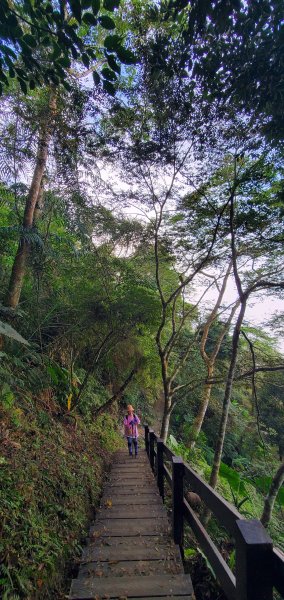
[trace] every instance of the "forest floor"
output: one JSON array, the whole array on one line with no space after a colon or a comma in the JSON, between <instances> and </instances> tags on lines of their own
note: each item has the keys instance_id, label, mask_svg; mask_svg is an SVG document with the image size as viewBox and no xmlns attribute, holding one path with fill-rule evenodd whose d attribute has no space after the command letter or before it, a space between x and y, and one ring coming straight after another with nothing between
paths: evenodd
<instances>
[{"instance_id":1,"label":"forest floor","mask_svg":"<svg viewBox=\"0 0 284 600\"><path fill-rule=\"evenodd\" d=\"M114 419L109 416L99 417L95 423L86 423L81 419L63 415L55 401L47 395L35 398L18 398L16 403L0 409L0 468L1 472L0 511L1 522L0 535L1 574L0 579L1 598L5 600L63 598L68 588L68 577L73 575L72 570L81 551L81 545L100 497L102 481L110 463L112 452L122 444L121 436L116 432Z\"/></svg>"}]
</instances>

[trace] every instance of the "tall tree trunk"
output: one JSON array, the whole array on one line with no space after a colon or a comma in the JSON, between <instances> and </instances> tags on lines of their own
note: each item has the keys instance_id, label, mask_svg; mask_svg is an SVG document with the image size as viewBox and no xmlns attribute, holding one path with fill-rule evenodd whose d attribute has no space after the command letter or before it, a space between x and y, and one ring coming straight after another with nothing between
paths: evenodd
<instances>
[{"instance_id":1,"label":"tall tree trunk","mask_svg":"<svg viewBox=\"0 0 284 600\"><path fill-rule=\"evenodd\" d=\"M164 443L166 443L167 439L170 421L171 411L172 406L170 390L170 381L168 375L168 364L163 352L159 349L160 350L159 355L160 353L161 366L163 386L164 396L164 402L163 415L160 436Z\"/></svg>"},{"instance_id":2,"label":"tall tree trunk","mask_svg":"<svg viewBox=\"0 0 284 600\"><path fill-rule=\"evenodd\" d=\"M56 109L56 96L54 91L51 91L49 101L48 114L43 125L41 127L39 135L37 155L35 167L31 184L26 203L23 220L23 227L26 231L31 230L34 220L34 214L38 199L41 192L41 185L47 162L49 145L52 132L54 114ZM5 304L12 308L16 308L19 302L26 270L27 258L28 258L30 245L25 235L21 235L11 274Z\"/></svg>"},{"instance_id":3,"label":"tall tree trunk","mask_svg":"<svg viewBox=\"0 0 284 600\"><path fill-rule=\"evenodd\" d=\"M165 405L163 415L162 424L161 428L160 437L164 443L166 443L168 435L169 428L170 422L171 413L171 409L169 406L168 409Z\"/></svg>"},{"instance_id":4,"label":"tall tree trunk","mask_svg":"<svg viewBox=\"0 0 284 600\"><path fill-rule=\"evenodd\" d=\"M223 326L220 333L210 354L206 350L206 345L210 329L218 315L218 311L221 305L227 285L228 280L231 273L233 261L230 260L214 307L207 319L204 326L200 344L200 352L207 369L207 380L213 378L216 360L218 355L224 338L229 328L238 305L237 301L232 308L230 314L226 322ZM212 384L206 382L203 392L201 401L198 412L192 424L188 447L193 449L202 427L211 396Z\"/></svg>"},{"instance_id":5,"label":"tall tree trunk","mask_svg":"<svg viewBox=\"0 0 284 600\"><path fill-rule=\"evenodd\" d=\"M246 298L243 298L241 302L241 306L237 321L234 330L232 344L232 352L230 365L226 385L223 402L223 406L218 435L217 442L215 450L214 459L209 482L212 488L216 488L221 461L225 437L228 418L231 398L233 383L238 351L238 347L241 327L246 308Z\"/></svg>"},{"instance_id":6,"label":"tall tree trunk","mask_svg":"<svg viewBox=\"0 0 284 600\"><path fill-rule=\"evenodd\" d=\"M274 506L275 501L278 493L284 481L284 460L277 471L272 480L271 485L265 500L263 511L262 515L260 520L265 527L269 525L271 518Z\"/></svg>"},{"instance_id":7,"label":"tall tree trunk","mask_svg":"<svg viewBox=\"0 0 284 600\"><path fill-rule=\"evenodd\" d=\"M202 396L197 415L193 421L190 434L189 442L188 446L192 449L194 448L196 441L201 430L210 399L212 387L212 384L207 383L204 388ZM207 371L207 378L210 379L213 377L214 371L214 367L210 364Z\"/></svg>"}]
</instances>

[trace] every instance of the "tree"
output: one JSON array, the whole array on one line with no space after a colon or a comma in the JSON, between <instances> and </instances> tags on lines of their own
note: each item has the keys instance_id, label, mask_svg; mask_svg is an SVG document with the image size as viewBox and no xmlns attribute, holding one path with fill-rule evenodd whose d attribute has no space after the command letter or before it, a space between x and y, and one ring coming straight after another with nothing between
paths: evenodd
<instances>
[{"instance_id":1,"label":"tree","mask_svg":"<svg viewBox=\"0 0 284 600\"><path fill-rule=\"evenodd\" d=\"M242 172L242 166L238 172L237 164L238 160L235 156L234 163L234 174L230 194L230 214L229 218L230 224L231 249L234 277L239 297L240 310L234 327L232 343L231 357L224 394L222 412L215 450L213 465L210 477L210 483L211 487L216 487L221 460L225 436L237 360L238 348L242 324L248 300L251 294L261 289L283 289L283 271L279 262L279 253L276 238L268 234L269 226L266 234L271 243L271 252L266 265L259 265L251 275L245 289L241 281L238 265L238 259L241 255L242 241L240 237L237 246L236 237L243 226L241 211L239 223L236 211L237 190L241 197L243 186L245 204L247 200L247 185L250 181L248 188L252 193L251 183L254 179L256 187L255 192L260 187L260 198L263 199L263 192L262 187L264 183L263 178L267 177L270 184L270 193L273 199L275 174L269 171L259 173L259 165L263 169L262 158L258 160ZM259 230L254 225L252 231L256 231L255 240L251 235L250 246L244 250L252 257L260 259ZM250 228L248 222L245 227Z\"/></svg>"},{"instance_id":2,"label":"tree","mask_svg":"<svg viewBox=\"0 0 284 600\"><path fill-rule=\"evenodd\" d=\"M175 2L169 0L160 7L150 8L150 17L152 21L151 35L148 39L152 55L149 63L152 76L158 78L163 73L172 78L178 76L186 80L188 87L188 102L198 88L207 104L217 100L219 113L226 114L229 105L234 105L239 113L243 112L262 123L262 130L275 145L283 139L284 128L283 109L284 77L280 75L282 62L283 45L282 34L282 8L280 0L245 3L237 1L203 3L203 0L196 0L190 5L182 0Z\"/></svg>"},{"instance_id":3,"label":"tree","mask_svg":"<svg viewBox=\"0 0 284 600\"><path fill-rule=\"evenodd\" d=\"M263 511L262 515L260 520L265 527L269 525L271 518L275 501L278 493L284 481L284 460L277 470L272 480L271 485L265 500Z\"/></svg>"},{"instance_id":4,"label":"tree","mask_svg":"<svg viewBox=\"0 0 284 600\"><path fill-rule=\"evenodd\" d=\"M207 369L206 380L197 414L192 423L189 442L189 447L193 448L197 438L201 430L202 426L210 400L211 392L213 384L215 365L221 346L225 336L228 332L238 306L238 300L233 304L228 317L221 325L219 333L212 348L207 351L206 346L211 328L218 316L218 312L220 308L226 288L227 283L232 269L232 262L230 262L220 287L218 287L218 296L214 308L210 313L203 327L200 343L200 352Z\"/></svg>"},{"instance_id":5,"label":"tree","mask_svg":"<svg viewBox=\"0 0 284 600\"><path fill-rule=\"evenodd\" d=\"M98 85L102 80L105 91L111 94L115 93L114 83L120 70L117 60L125 64L135 64L135 58L131 50L123 47L123 36L108 34L116 28L113 12L119 7L120 0L107 0L102 4L86 0L62 0L58 3L54 1L28 0L24 2L3 0L1 3L0 14L1 35L3 42L0 47L1 66L0 71L0 94L3 90L3 84L9 87L11 79L16 78L25 94L39 86L57 86L61 84L70 91L69 76L73 61L80 62L93 73L94 81Z\"/></svg>"}]
</instances>

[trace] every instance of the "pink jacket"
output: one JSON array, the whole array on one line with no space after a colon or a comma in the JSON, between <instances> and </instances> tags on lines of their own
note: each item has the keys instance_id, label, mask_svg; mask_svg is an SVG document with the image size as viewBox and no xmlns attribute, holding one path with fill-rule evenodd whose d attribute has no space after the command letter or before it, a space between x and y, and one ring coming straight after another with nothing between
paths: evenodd
<instances>
[{"instance_id":1,"label":"pink jacket","mask_svg":"<svg viewBox=\"0 0 284 600\"><path fill-rule=\"evenodd\" d=\"M124 424L124 432L126 437L133 437L137 438L139 436L138 431L138 427L136 426L140 424L140 420L138 416L134 414L132 415L126 415L123 422Z\"/></svg>"}]
</instances>

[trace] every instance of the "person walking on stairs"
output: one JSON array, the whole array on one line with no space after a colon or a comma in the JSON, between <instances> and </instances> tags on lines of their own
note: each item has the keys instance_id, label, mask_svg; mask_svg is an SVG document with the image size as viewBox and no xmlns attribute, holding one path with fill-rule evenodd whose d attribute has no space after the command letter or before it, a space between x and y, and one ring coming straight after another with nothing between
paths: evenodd
<instances>
[{"instance_id":1,"label":"person walking on stairs","mask_svg":"<svg viewBox=\"0 0 284 600\"><path fill-rule=\"evenodd\" d=\"M124 430L128 445L129 455L133 457L133 448L132 444L134 445L135 453L136 458L138 454L138 425L140 424L140 420L138 416L134 413L134 409L130 403L127 407L127 414L124 418Z\"/></svg>"}]
</instances>

